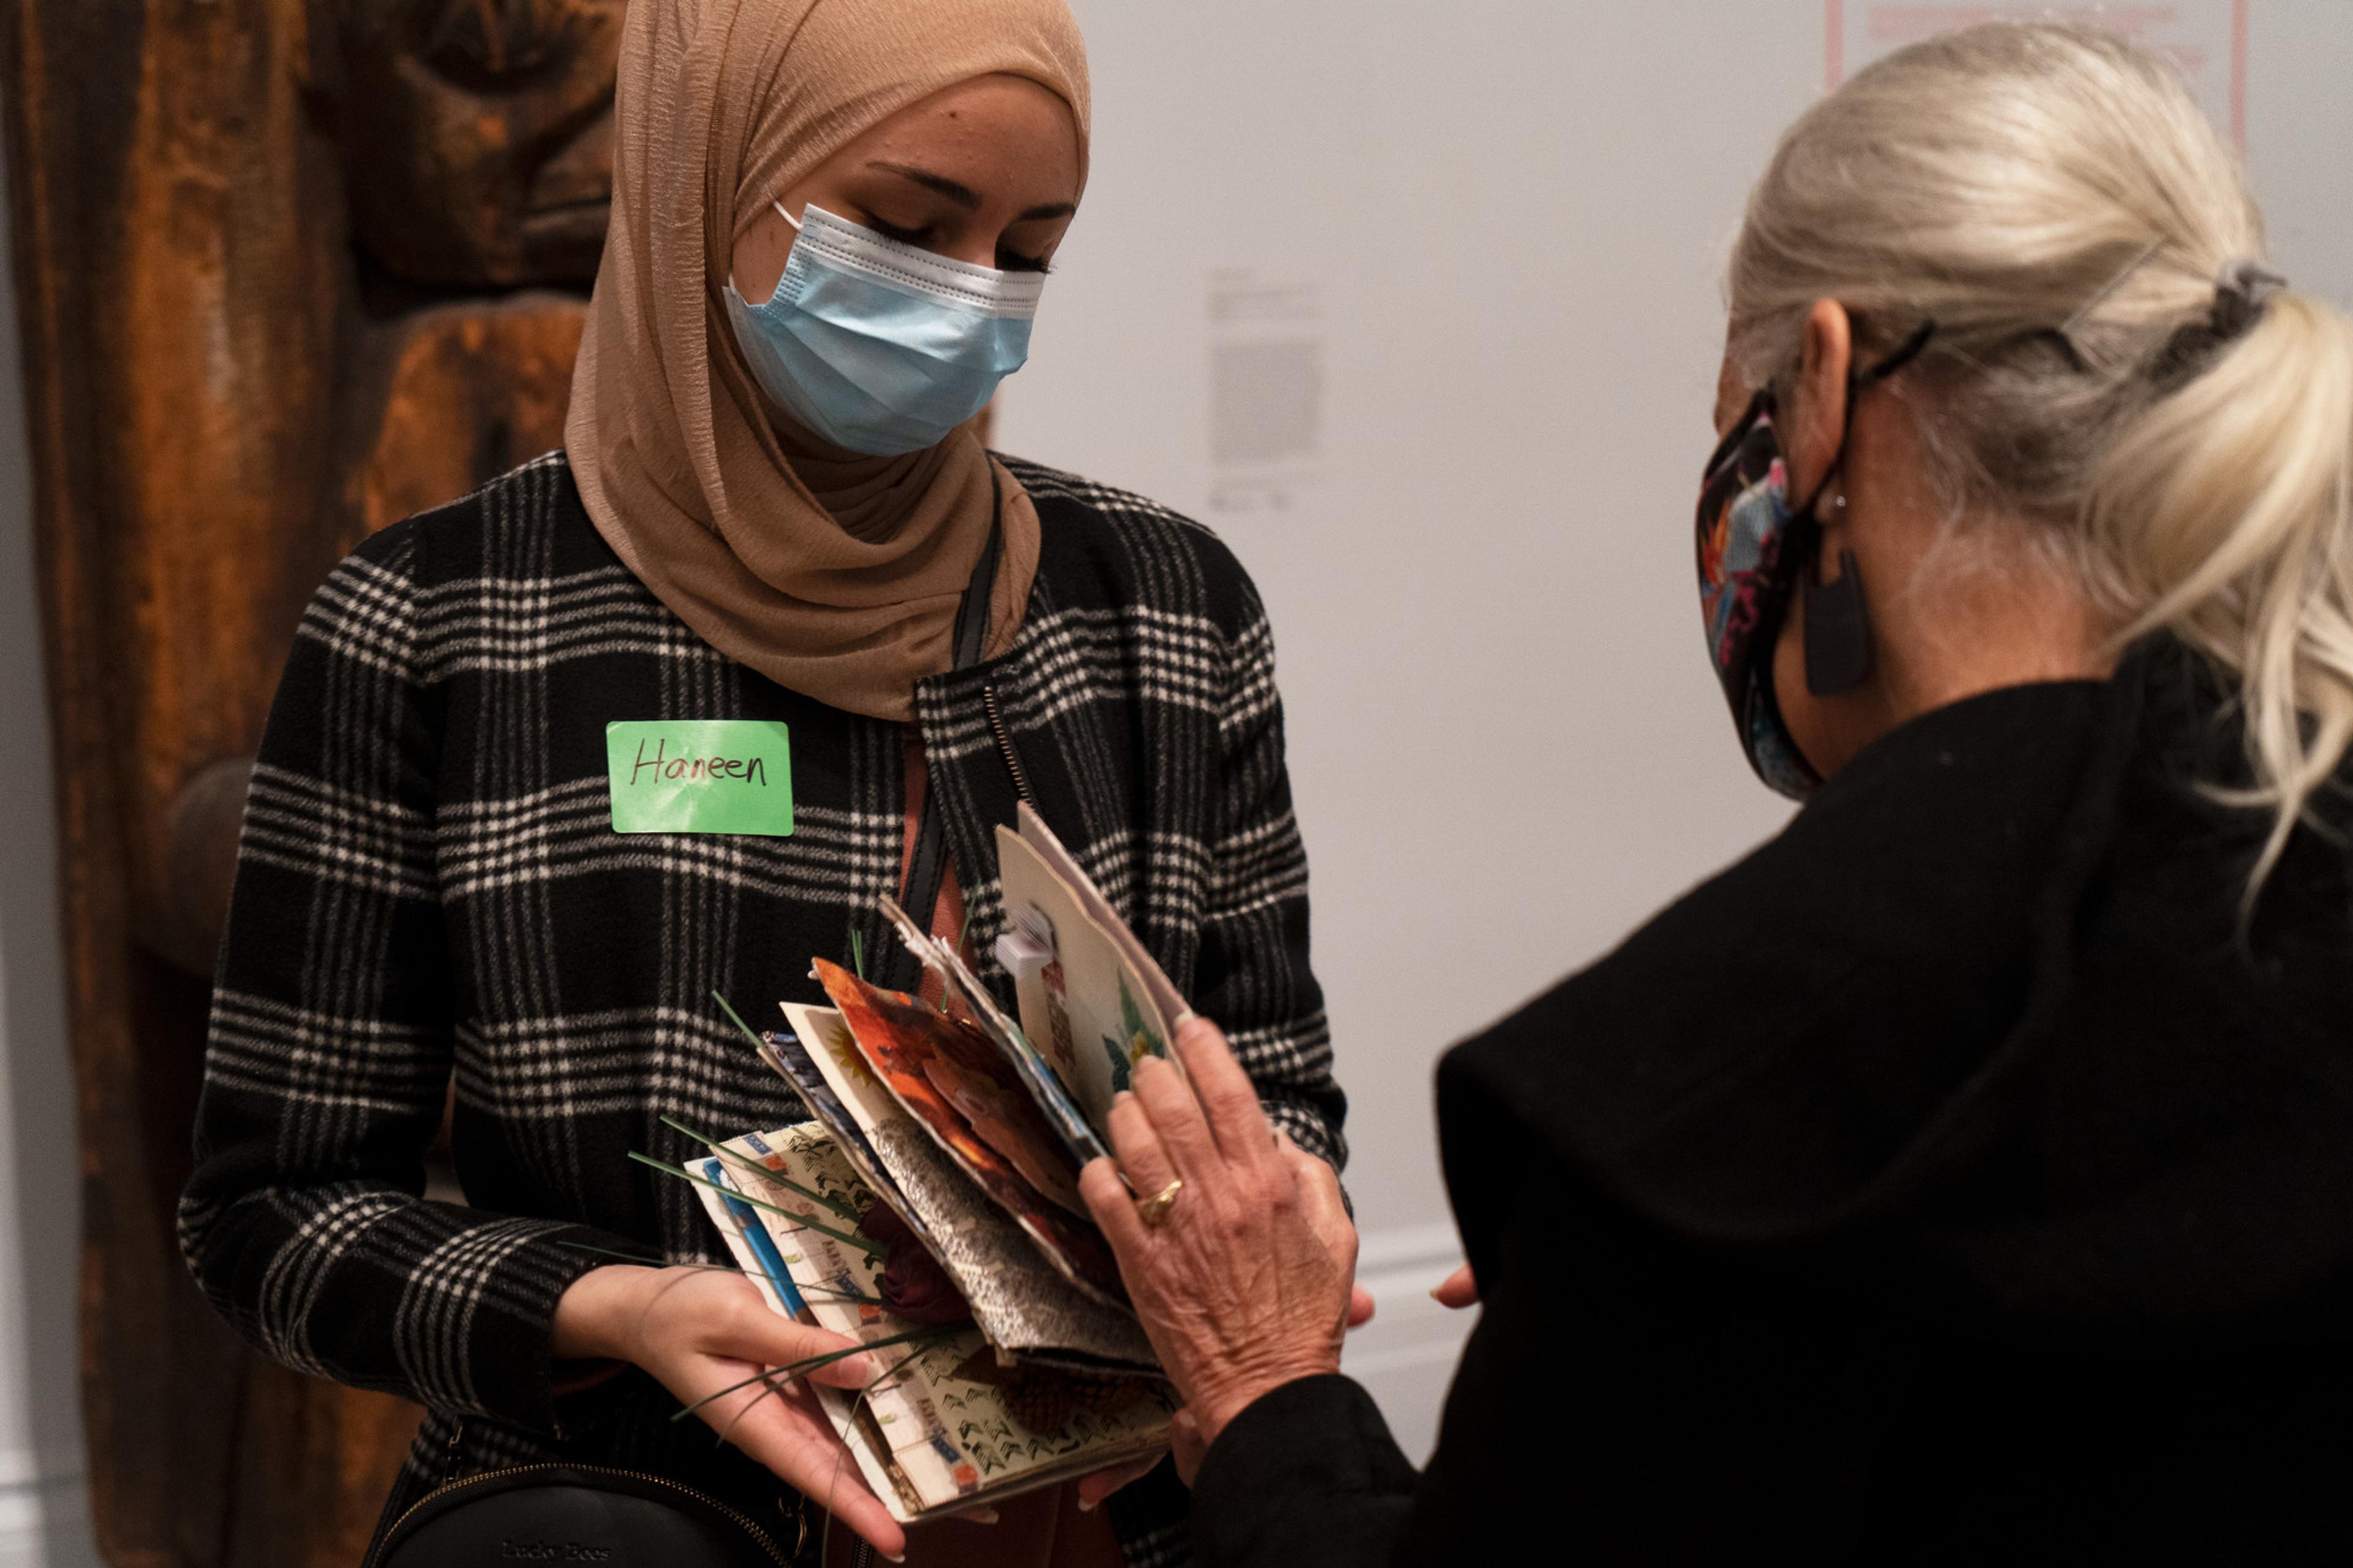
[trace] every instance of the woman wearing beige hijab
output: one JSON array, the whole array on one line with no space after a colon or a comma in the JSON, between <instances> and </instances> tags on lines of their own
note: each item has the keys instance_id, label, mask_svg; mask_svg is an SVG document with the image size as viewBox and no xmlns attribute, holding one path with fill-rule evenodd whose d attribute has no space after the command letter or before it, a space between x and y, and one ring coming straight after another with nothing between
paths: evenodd
<instances>
[{"instance_id":1,"label":"woman wearing beige hijab","mask_svg":"<svg viewBox=\"0 0 2353 1568\"><path fill-rule=\"evenodd\" d=\"M1301 1146L1338 1163L1342 1106L1306 945L1305 865L1291 812L1267 622L1249 578L1209 534L1145 500L984 449L974 418L1027 352L1029 321L1086 179L1088 100L1082 46L1061 0L635 0L620 60L612 226L575 382L565 448L368 541L333 574L308 612L259 754L219 986L182 1240L200 1285L252 1343L302 1370L411 1396L429 1411L385 1519L451 1479L550 1461L662 1476L717 1499L788 1543L836 1518L887 1554L1035 1563L1183 1559L1182 1499L1166 1469L1115 1492L1116 1475L1008 1506L999 1524L893 1525L804 1394L719 1400L699 1413L725 1436L670 1416L720 1387L847 1342L777 1318L735 1274L679 1266L718 1257L694 1194L628 1158L684 1159L698 1131L777 1127L803 1115L711 1000L774 1020L776 1000L818 1000L808 959L868 957L884 982L912 987L875 900L892 892L985 964L1003 921L992 834L1027 799L1082 859L1192 1002L1230 1029L1268 1112ZM752 743L778 740L784 809L714 823L624 809L631 757ZM455 1201L422 1175L454 1079ZM821 1380L854 1386L871 1373L849 1360Z\"/></svg>"}]
</instances>

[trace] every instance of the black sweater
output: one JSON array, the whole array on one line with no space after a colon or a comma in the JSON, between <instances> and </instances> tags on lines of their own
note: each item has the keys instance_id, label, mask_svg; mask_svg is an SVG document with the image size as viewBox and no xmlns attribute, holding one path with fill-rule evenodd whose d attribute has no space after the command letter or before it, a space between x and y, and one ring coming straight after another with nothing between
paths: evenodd
<instances>
[{"instance_id":1,"label":"black sweater","mask_svg":"<svg viewBox=\"0 0 2353 1568\"><path fill-rule=\"evenodd\" d=\"M2143 650L2112 680L2006 689L1929 714L1872 746L1769 844L1666 910L1612 955L1446 1058L1438 1082L1451 1197L1486 1303L1453 1384L1433 1461L1417 1477L1357 1386L1337 1376L1292 1384L1245 1411L1208 1455L1194 1496L1196 1546L1208 1564L1455 1563L1515 1546L1560 1563L2344 1563L2353 1547L2353 952L2344 849L2301 831L2241 939L2238 905L2266 819L2211 805L2189 781L2228 777L2236 752L2217 689L2170 645Z\"/></svg>"}]
</instances>

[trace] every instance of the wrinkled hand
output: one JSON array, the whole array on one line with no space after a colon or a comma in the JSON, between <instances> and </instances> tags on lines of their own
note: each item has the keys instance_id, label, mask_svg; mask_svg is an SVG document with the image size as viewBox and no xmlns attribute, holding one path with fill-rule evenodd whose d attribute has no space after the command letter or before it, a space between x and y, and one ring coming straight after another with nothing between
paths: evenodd
<instances>
[{"instance_id":1,"label":"wrinkled hand","mask_svg":"<svg viewBox=\"0 0 2353 1568\"><path fill-rule=\"evenodd\" d=\"M1082 1193L1113 1248L1141 1321L1193 1417L1204 1452L1229 1420L1262 1394L1298 1378L1338 1370L1344 1330L1356 1306L1353 1279L1357 1242L1331 1167L1275 1134L1252 1087L1215 1026L1195 1018L1178 1031L1176 1046L1193 1089L1166 1063L1148 1056L1136 1066L1131 1092L1115 1100L1108 1120L1118 1163L1136 1194L1152 1195L1177 1178L1185 1184L1162 1226L1146 1227L1111 1160L1092 1161L1082 1173Z\"/></svg>"},{"instance_id":2,"label":"wrinkled hand","mask_svg":"<svg viewBox=\"0 0 2353 1568\"><path fill-rule=\"evenodd\" d=\"M1206 1452L1198 1420L1189 1409L1180 1407L1172 1419L1171 1447L1167 1455L1158 1455L1088 1475L1077 1482L1080 1510L1090 1511L1114 1493L1151 1473L1164 1457L1172 1458L1179 1479L1190 1488ZM1376 1313L1376 1299L1360 1285L1353 1286L1345 1327L1352 1331L1371 1321Z\"/></svg>"},{"instance_id":3,"label":"wrinkled hand","mask_svg":"<svg viewBox=\"0 0 2353 1568\"><path fill-rule=\"evenodd\" d=\"M787 1320L772 1310L751 1281L726 1270L614 1267L594 1269L568 1289L556 1308L555 1352L559 1356L611 1358L630 1362L649 1373L690 1406L762 1371L856 1347L856 1340ZM701 1405L697 1415L725 1437L895 1561L905 1552L905 1534L869 1489L804 1381L797 1377L772 1393L757 1382ZM807 1378L842 1389L861 1389L877 1375L873 1352L862 1352L810 1371Z\"/></svg>"}]
</instances>

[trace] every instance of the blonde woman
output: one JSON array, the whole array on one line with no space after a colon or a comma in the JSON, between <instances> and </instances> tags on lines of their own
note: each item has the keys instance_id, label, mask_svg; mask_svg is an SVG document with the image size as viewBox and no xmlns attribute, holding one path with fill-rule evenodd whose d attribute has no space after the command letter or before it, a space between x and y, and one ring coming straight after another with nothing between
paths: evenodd
<instances>
[{"instance_id":1,"label":"blonde woman","mask_svg":"<svg viewBox=\"0 0 2353 1568\"><path fill-rule=\"evenodd\" d=\"M1438 1087L1448 1178L1485 1313L1468 1344L1430 1467L1417 1477L1336 1357L1355 1246L1324 1168L1272 1141L1247 1079L1206 1025L1183 1041L1206 1112L1163 1070L1140 1074L1115 1142L1136 1191L1187 1184L1163 1226L1144 1228L1105 1161L1087 1172L1092 1201L1196 1424L1194 1542L1207 1564L1559 1563L2344 1563L2353 1546L2353 868L2346 750L2353 732L2353 327L2271 275L2242 174L2165 63L2113 37L2056 26L1996 26L1919 45L1863 72L1795 124L1755 192L1729 274L1730 337L1699 526L1700 601L1739 738L1764 780L1807 801L1786 832L1658 917L1618 952L1446 1058Z\"/></svg>"}]
</instances>

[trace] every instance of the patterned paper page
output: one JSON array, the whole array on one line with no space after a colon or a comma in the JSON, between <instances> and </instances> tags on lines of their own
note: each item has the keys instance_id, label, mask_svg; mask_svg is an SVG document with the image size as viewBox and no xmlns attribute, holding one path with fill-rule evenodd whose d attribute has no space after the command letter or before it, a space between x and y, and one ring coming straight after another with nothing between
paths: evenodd
<instances>
[{"instance_id":1,"label":"patterned paper page","mask_svg":"<svg viewBox=\"0 0 2353 1568\"><path fill-rule=\"evenodd\" d=\"M920 998L871 986L849 972L820 960L814 966L872 1073L907 1116L934 1137L943 1152L997 1206L1014 1219L1043 1256L1073 1285L1114 1306L1124 1302L1116 1261L1076 1195L1074 1166L1052 1173L1069 1187L1070 1209L1056 1204L1027 1179L1016 1161L991 1145L960 1108L935 1070L956 1051L974 1060L987 1052L986 1043L969 1025L959 1024ZM1032 1163L1050 1163L1063 1157L1048 1134L1031 1148ZM1025 1100L1036 1133L1047 1131Z\"/></svg>"},{"instance_id":2,"label":"patterned paper page","mask_svg":"<svg viewBox=\"0 0 2353 1568\"><path fill-rule=\"evenodd\" d=\"M1117 1094L1128 1088L1133 1067L1147 1054L1176 1061L1169 1044L1174 1020L1164 1006L1160 993L1175 994L1155 964L1147 974L1132 961L1129 951L1095 916L1092 907L1110 908L1065 856L1070 877L1025 836L1032 819L1025 816L1023 836L999 825L997 836L1007 926L1029 942L1040 960L1014 969L1021 1026L1102 1140L1108 1140L1108 1109Z\"/></svg>"},{"instance_id":3,"label":"patterned paper page","mask_svg":"<svg viewBox=\"0 0 2353 1568\"><path fill-rule=\"evenodd\" d=\"M976 1327L938 1331L928 1340L882 1346L871 1353L889 1372L866 1395L867 1436L887 1448L894 1488L911 1516L963 1504L976 1494L1014 1491L1099 1468L1164 1447L1175 1401L1165 1382L1150 1377L1078 1374L1032 1364L1003 1365ZM840 1215L763 1176L765 1171L859 1209L875 1199L820 1126L811 1123L773 1133L747 1135L723 1147L760 1170L733 1165L732 1180L769 1207L757 1211L818 1325L873 1342L923 1330L879 1306L881 1258L773 1210L788 1209L828 1229L848 1230Z\"/></svg>"},{"instance_id":4,"label":"patterned paper page","mask_svg":"<svg viewBox=\"0 0 2353 1568\"><path fill-rule=\"evenodd\" d=\"M971 971L951 943L924 932L886 895L878 900L908 948L941 984L944 1005L953 1012L960 1008L995 1045L1061 1140L1073 1161L1081 1166L1110 1152L1074 1102L1054 1070Z\"/></svg>"},{"instance_id":5,"label":"patterned paper page","mask_svg":"<svg viewBox=\"0 0 2353 1568\"><path fill-rule=\"evenodd\" d=\"M991 1344L1029 1356L1071 1351L1106 1364L1157 1369L1148 1341L1131 1313L1082 1294L1049 1264L1021 1227L981 1192L875 1078L838 1012L788 1004L785 1009L809 1056L888 1170L910 1208L920 1215L934 1253L965 1296Z\"/></svg>"}]
</instances>

